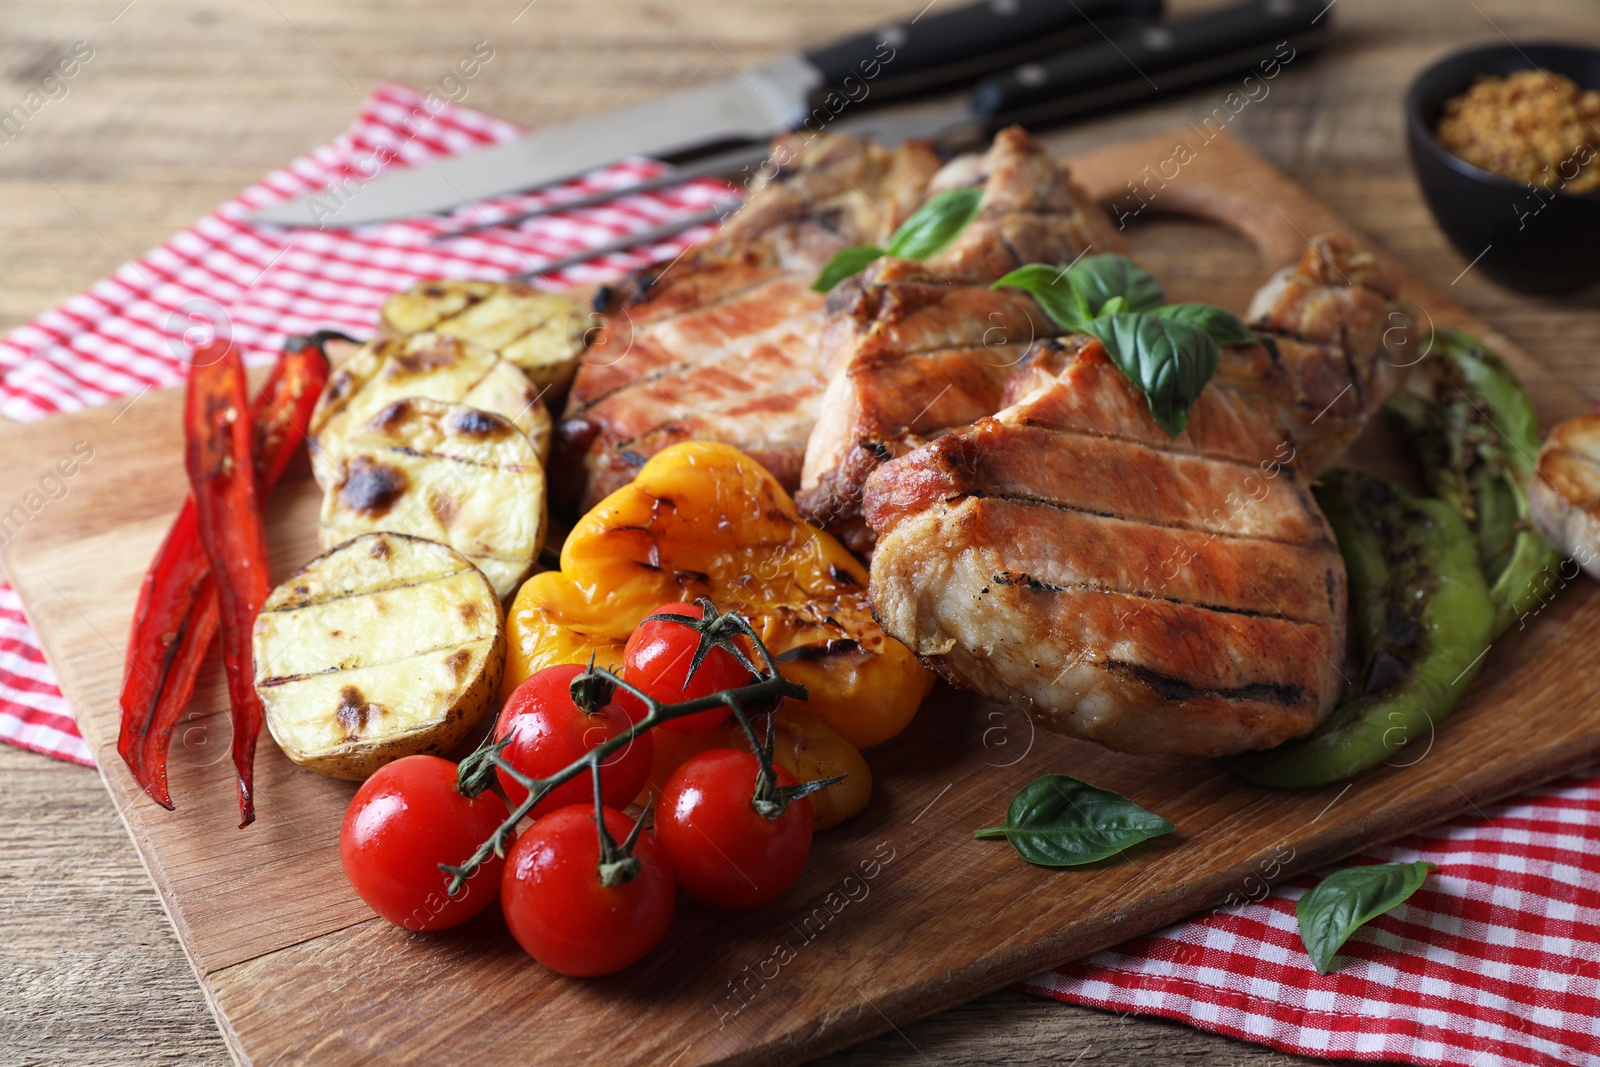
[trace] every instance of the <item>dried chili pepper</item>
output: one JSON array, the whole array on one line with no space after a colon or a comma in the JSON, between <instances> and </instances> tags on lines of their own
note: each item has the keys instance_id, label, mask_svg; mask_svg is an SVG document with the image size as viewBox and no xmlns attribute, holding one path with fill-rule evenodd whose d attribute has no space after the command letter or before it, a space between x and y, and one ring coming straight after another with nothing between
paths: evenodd
<instances>
[{"instance_id":1,"label":"dried chili pepper","mask_svg":"<svg viewBox=\"0 0 1600 1067\"><path fill-rule=\"evenodd\" d=\"M197 674L221 621L209 562L199 540L197 513L193 496L188 498L144 579L129 641L121 699L122 721L117 749L146 793L169 810L173 807L168 788L166 761L172 735L192 693ZM323 345L336 333L292 338L251 407L255 480L258 497L264 501L297 451L329 371ZM197 363L216 358L215 348L197 354Z\"/></svg>"}]
</instances>

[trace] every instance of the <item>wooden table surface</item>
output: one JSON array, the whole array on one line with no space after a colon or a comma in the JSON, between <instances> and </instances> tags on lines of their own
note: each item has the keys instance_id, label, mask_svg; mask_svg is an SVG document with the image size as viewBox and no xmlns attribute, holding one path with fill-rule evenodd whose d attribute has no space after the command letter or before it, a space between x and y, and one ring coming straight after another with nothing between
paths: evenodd
<instances>
[{"instance_id":1,"label":"wooden table surface","mask_svg":"<svg viewBox=\"0 0 1600 1067\"><path fill-rule=\"evenodd\" d=\"M93 55L14 136L0 141L0 328L19 324L157 244L268 170L340 133L372 84L388 77L431 88L481 40L495 50L464 102L530 125L562 120L716 78L804 43L918 11L927 0L480 0L447 4L408 0L0 0L0 113L20 104L58 60L86 41ZM0 1016L0 1063L225 1064L228 1054L133 848L93 773L0 745L0 809L9 845L0 868L0 983L9 1001ZM1600 2L1592 0L1335 0L1336 44L1327 55L1288 70L1229 127L1451 297L1492 323L1574 386L1600 397L1600 292L1555 301L1522 297L1494 287L1452 250L1430 220L1406 164L1399 100L1411 76L1438 55L1469 44L1515 39L1600 40ZM827 1062L958 1064L1285 1064L1305 1061L1159 1020L1119 1016L1001 992L847 1051ZM1226 87L1201 90L1154 107L1077 126L1049 138L1061 152L1151 133L1202 117L1220 103ZM1170 0L1179 12L1212 5Z\"/></svg>"}]
</instances>

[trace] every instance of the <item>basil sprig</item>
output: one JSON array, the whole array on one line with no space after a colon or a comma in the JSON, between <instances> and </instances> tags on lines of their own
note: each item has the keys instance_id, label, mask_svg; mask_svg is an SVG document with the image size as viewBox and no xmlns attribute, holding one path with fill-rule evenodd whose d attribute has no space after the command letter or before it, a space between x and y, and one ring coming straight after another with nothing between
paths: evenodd
<instances>
[{"instance_id":1,"label":"basil sprig","mask_svg":"<svg viewBox=\"0 0 1600 1067\"><path fill-rule=\"evenodd\" d=\"M1037 779L1017 793L1009 806L1005 825L975 831L976 839L1005 837L1028 863L1053 868L1071 867L1099 861L1140 842L1176 830L1171 822L1138 806L1125 797L1064 775L1052 774Z\"/></svg>"},{"instance_id":2,"label":"basil sprig","mask_svg":"<svg viewBox=\"0 0 1600 1067\"><path fill-rule=\"evenodd\" d=\"M1167 305L1160 283L1126 256L1110 253L1083 257L1063 269L1036 263L1016 269L995 282L991 288L1016 288L1029 292L1060 328L1095 336L1124 375L1146 395L1153 417L1170 436L1176 437L1186 428L1189 408L1216 371L1223 345L1252 344L1256 336L1241 319L1224 309L1201 303Z\"/></svg>"},{"instance_id":3,"label":"basil sprig","mask_svg":"<svg viewBox=\"0 0 1600 1067\"><path fill-rule=\"evenodd\" d=\"M1329 875L1297 902L1296 912L1301 938L1316 970L1323 975L1330 974L1336 953L1359 927L1396 907L1410 897L1436 868L1432 863L1419 861L1411 863L1389 863L1348 868Z\"/></svg>"},{"instance_id":4,"label":"basil sprig","mask_svg":"<svg viewBox=\"0 0 1600 1067\"><path fill-rule=\"evenodd\" d=\"M835 254L823 268L812 285L813 290L827 293L841 281L858 273L876 259L886 255L923 262L947 248L977 215L982 195L982 189L962 188L937 194L924 203L896 230L886 249L872 245L850 246Z\"/></svg>"}]
</instances>

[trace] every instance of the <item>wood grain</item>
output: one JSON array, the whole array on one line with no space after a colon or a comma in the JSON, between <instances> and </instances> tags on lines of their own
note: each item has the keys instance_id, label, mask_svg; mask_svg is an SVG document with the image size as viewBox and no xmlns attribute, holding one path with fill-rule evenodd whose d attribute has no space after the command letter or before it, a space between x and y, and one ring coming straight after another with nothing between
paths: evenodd
<instances>
[{"instance_id":1,"label":"wood grain","mask_svg":"<svg viewBox=\"0 0 1600 1067\"><path fill-rule=\"evenodd\" d=\"M597 982L572 982L539 968L510 941L495 911L442 937L413 936L373 918L349 893L337 869L337 826L353 787L296 769L270 744L258 757L258 824L244 834L233 829L230 764L223 754L225 697L215 661L208 668L171 775L178 812L159 811L142 797L114 755L118 659L71 653L124 634L138 579L179 501L178 394L168 391L121 410L99 409L0 432L12 464L0 472L0 500L22 496L54 456L88 453L67 496L40 509L0 552L101 763L106 784L146 863L233 1050L242 1062L358 1063L383 1058L505 1057L536 1042L546 1057L602 1056L613 1063L794 1063L875 1035L1220 903L1272 858L1292 853L1283 875L1306 870L1557 776L1600 757L1600 713L1590 711L1600 651L1592 639L1600 590L1584 585L1492 651L1482 682L1412 766L1368 774L1351 785L1287 794L1244 785L1205 761L1126 757L1080 741L1034 732L1022 715L940 689L909 732L873 753L876 787L868 811L820 840L802 879L778 905L744 916L687 906L663 946L630 972ZM970 836L999 815L1000 799L1046 770L1066 770L1169 816L1180 830L1118 863L1055 874L1020 863L1009 849ZM1306 236L1342 224L1287 177L1225 135L1210 140L1164 193L1173 208L1239 223L1261 253L1256 279L1302 252ZM279 576L315 554L315 488L302 472L278 493L267 524ZM1079 155L1074 170L1101 197L1173 143L1169 134ZM1503 347L1546 420L1577 410L1575 398L1516 348ZM1487 329L1416 281L1407 290L1438 322ZM1570 668L1556 676L1527 653L1532 648ZM1522 730L1504 729L1513 708Z\"/></svg>"},{"instance_id":2,"label":"wood grain","mask_svg":"<svg viewBox=\"0 0 1600 1067\"><path fill-rule=\"evenodd\" d=\"M426 87L476 39L493 41L498 56L472 87L468 103L531 125L568 118L702 82L805 42L921 9L925 0L813 0L805 4L719 0L537 0L441 6L424 0L283 1L242 5L222 0L0 0L8 32L0 42L0 90L15 104L73 40L92 40L97 58L0 156L0 326L18 325L166 238L261 174L339 133L371 83L388 76ZM228 1058L160 906L103 791L88 786L89 772L0 746L0 799L13 849L0 874L0 966L10 1010L0 1017L0 1063L222 1063ZM1414 72L1448 50L1513 37L1600 42L1592 0L1474 0L1338 0L1336 44L1327 55L1289 70L1229 127L1430 283L1472 309L1582 392L1600 396L1600 300L1592 292L1561 301L1525 297L1492 286L1449 247L1430 219L1406 166L1398 100ZM1307 1062L1156 1019L1120 1017L1002 992L864 1043L832 1062L968 1064L1095 1063L1285 1064ZM1199 224L1142 218L1132 232L1136 250L1177 296L1187 299L1246 292L1260 274L1255 254L1243 241ZM1065 154L1197 121L1221 101L1221 86L1074 126L1049 138ZM71 656L115 656L94 636ZM1217 0L1172 0L1180 12Z\"/></svg>"}]
</instances>

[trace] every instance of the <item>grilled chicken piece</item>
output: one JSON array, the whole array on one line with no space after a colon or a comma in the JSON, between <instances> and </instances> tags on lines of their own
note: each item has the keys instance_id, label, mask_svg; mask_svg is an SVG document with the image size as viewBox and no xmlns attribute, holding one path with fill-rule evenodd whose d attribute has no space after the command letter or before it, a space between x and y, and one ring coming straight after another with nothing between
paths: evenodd
<instances>
[{"instance_id":1,"label":"grilled chicken piece","mask_svg":"<svg viewBox=\"0 0 1600 1067\"><path fill-rule=\"evenodd\" d=\"M746 205L708 242L672 262L647 269L601 297L608 321L576 376L558 432L557 500L568 507L589 508L629 480L652 454L677 441L702 437L728 442L762 462L790 490L798 484L800 463L824 382L815 346L822 327L824 298L809 287L832 254L851 244L882 242L919 205L940 162L928 146L911 142L892 151L850 136L796 137L777 141L772 158L783 165L757 182Z\"/></svg>"},{"instance_id":2,"label":"grilled chicken piece","mask_svg":"<svg viewBox=\"0 0 1600 1067\"><path fill-rule=\"evenodd\" d=\"M1175 440L1158 428L1141 393L1110 363L1099 342L1079 337L1036 342L1005 383L1006 409L878 468L864 487L864 518L877 537L870 592L879 621L949 679L988 698L1027 706L1043 725L1130 751L1213 755L1272 746L1313 729L1342 696L1346 605L1344 569L1331 533L1307 489L1307 477L1331 463L1403 379L1409 317L1392 282L1367 253L1341 237L1318 237L1300 264L1276 276L1255 299L1250 316L1262 343L1225 350L1220 370L1192 408L1188 429Z\"/></svg>"},{"instance_id":3,"label":"grilled chicken piece","mask_svg":"<svg viewBox=\"0 0 1600 1067\"><path fill-rule=\"evenodd\" d=\"M1256 391L1264 403L1276 405L1298 448L1297 462L1313 476L1329 468L1363 430L1368 420L1402 384L1419 358L1411 308L1400 296L1398 279L1347 236L1316 235L1300 263L1279 271L1255 296L1245 318L1263 341L1260 346L1227 350L1217 380Z\"/></svg>"},{"instance_id":4,"label":"grilled chicken piece","mask_svg":"<svg viewBox=\"0 0 1600 1067\"><path fill-rule=\"evenodd\" d=\"M561 439L584 458L587 507L627 480L651 454L681 439L708 438L729 442L759 459L790 490L800 485L808 441L827 453L815 466L830 471L850 460L855 440L830 428L821 447L813 431L819 412L854 403L853 397L820 397L831 370L865 347L862 360L884 362L885 381L866 388L904 396L908 409L881 416L886 436L916 435L912 426L892 435L888 431L918 417L968 421L996 409L1003 377L982 366L961 370L942 406L933 404L946 379L917 377L916 361L891 371L886 364L904 353L940 358L928 343L970 349L996 338L991 309L1013 325L1011 360L1026 349L1026 337L1055 331L1029 298L977 289L902 326L894 317L955 286L983 286L1026 261L1070 259L1089 247L1120 248L1108 220L1069 180L1042 146L1019 128L1001 132L986 153L956 159L941 169L927 147L905 146L893 153L845 137L823 138L796 152L796 166L764 185L710 243L675 264L637 278L615 303L612 325L580 370L561 429ZM978 215L950 247L926 263L883 261L870 270L871 282L846 282L827 303L810 288L817 272L836 251L849 244L880 243L928 196L948 189L977 186L984 191ZM873 331L881 314L883 332L906 335L897 354ZM841 331L819 347L825 324L844 316ZM911 287L902 297L878 291L903 283ZM827 508L831 490L822 489L812 507Z\"/></svg>"}]
</instances>

